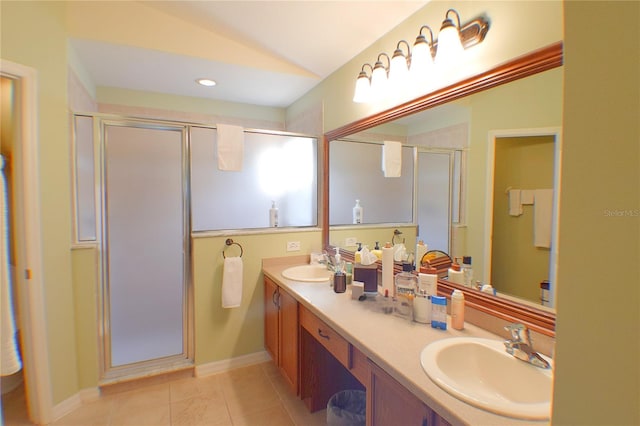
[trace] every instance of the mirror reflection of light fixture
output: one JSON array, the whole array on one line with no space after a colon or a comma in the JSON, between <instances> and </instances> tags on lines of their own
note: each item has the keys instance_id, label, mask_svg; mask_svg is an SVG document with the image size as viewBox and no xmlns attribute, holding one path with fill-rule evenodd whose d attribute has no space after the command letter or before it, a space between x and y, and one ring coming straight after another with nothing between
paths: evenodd
<instances>
[{"instance_id":1,"label":"mirror reflection of light fixture","mask_svg":"<svg viewBox=\"0 0 640 426\"><path fill-rule=\"evenodd\" d=\"M410 73L413 79L416 80L420 78L424 78L433 65L432 47L433 43L433 34L431 28L424 24L420 29L419 35L418 35L414 44L411 59ZM425 35L422 34L423 29L428 29L430 36L430 42L427 42Z\"/></svg>"},{"instance_id":2,"label":"mirror reflection of light fixture","mask_svg":"<svg viewBox=\"0 0 640 426\"><path fill-rule=\"evenodd\" d=\"M375 101L382 99L386 96L388 89L388 77L387 68L382 63L380 59L382 56L386 57L389 65L390 65L390 61L389 56L385 53L380 53L375 64L373 68L371 80L371 92L372 96L370 100Z\"/></svg>"},{"instance_id":3,"label":"mirror reflection of light fixture","mask_svg":"<svg viewBox=\"0 0 640 426\"><path fill-rule=\"evenodd\" d=\"M370 101L371 97L371 80L365 71L365 67L368 66L373 72L373 68L370 64L366 63L362 67L361 71L358 76L356 83L355 93L354 94L353 101L357 103L365 103Z\"/></svg>"},{"instance_id":4,"label":"mirror reflection of light fixture","mask_svg":"<svg viewBox=\"0 0 640 426\"><path fill-rule=\"evenodd\" d=\"M380 100L388 95L388 79L396 80L396 75L405 76L402 61L403 57L414 87L423 87L433 69L449 65L462 55L461 54L464 50L483 41L489 29L489 20L484 16L480 16L461 26L459 14L453 9L448 9L440 31L438 40L433 40L433 33L430 27L425 25L422 26L411 51L409 44L403 40L399 41L393 55L394 61L385 53L379 54L372 71L370 80L371 96L368 100L359 96L359 86L365 86L364 78L368 79L363 66L363 70L359 75L353 102L364 102ZM426 38L422 33L424 29L429 29L431 43L427 42ZM408 51L406 57L400 47L400 43L406 43ZM382 55L386 56L388 61L386 69L380 59ZM396 74L396 65L391 65L393 61L403 70ZM457 26L453 22L449 15L455 14ZM402 83L405 87L409 79L405 78ZM435 51L435 67L431 66L434 61L433 51Z\"/></svg>"},{"instance_id":5,"label":"mirror reflection of light fixture","mask_svg":"<svg viewBox=\"0 0 640 426\"><path fill-rule=\"evenodd\" d=\"M460 21L459 14L453 9L449 9L446 14L445 19L442 24L438 38L438 43L436 56L435 60L436 64L451 64L460 58L464 49L461 41L459 27L460 29ZM457 27L449 16L451 12L455 15L457 22Z\"/></svg>"}]
</instances>

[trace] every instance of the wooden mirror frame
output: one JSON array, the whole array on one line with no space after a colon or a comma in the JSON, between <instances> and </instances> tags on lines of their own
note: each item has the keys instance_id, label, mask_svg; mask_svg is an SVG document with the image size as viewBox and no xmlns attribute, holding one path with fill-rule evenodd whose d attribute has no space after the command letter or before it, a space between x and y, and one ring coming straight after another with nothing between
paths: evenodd
<instances>
[{"instance_id":1,"label":"wooden mirror frame","mask_svg":"<svg viewBox=\"0 0 640 426\"><path fill-rule=\"evenodd\" d=\"M562 66L563 62L563 42L557 42L509 61L492 69L402 104L361 119L328 132L323 137L323 143L322 216L322 239L324 248L329 248L329 157L330 141L338 139L422 111L504 84L532 75ZM449 297L455 288L464 291L467 306L510 322L521 322L534 331L554 338L556 314L505 298L494 297L444 280L438 280L438 294ZM353 253L341 249L341 253L346 260L353 261Z\"/></svg>"}]
</instances>

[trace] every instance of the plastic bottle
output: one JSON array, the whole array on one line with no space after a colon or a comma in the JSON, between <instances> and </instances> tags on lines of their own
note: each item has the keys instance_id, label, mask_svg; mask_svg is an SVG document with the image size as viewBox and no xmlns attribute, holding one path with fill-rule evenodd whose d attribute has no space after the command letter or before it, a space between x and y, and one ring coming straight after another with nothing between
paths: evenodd
<instances>
[{"instance_id":1,"label":"plastic bottle","mask_svg":"<svg viewBox=\"0 0 640 426\"><path fill-rule=\"evenodd\" d=\"M382 260L382 251L380 248L379 243L380 242L376 241L374 249L371 252L379 259L377 260Z\"/></svg>"},{"instance_id":2,"label":"plastic bottle","mask_svg":"<svg viewBox=\"0 0 640 426\"><path fill-rule=\"evenodd\" d=\"M279 210L277 206L276 205L275 201L272 201L272 205L269 211L270 227L278 227L279 225Z\"/></svg>"},{"instance_id":3,"label":"plastic bottle","mask_svg":"<svg viewBox=\"0 0 640 426\"><path fill-rule=\"evenodd\" d=\"M463 256L463 261L462 268L463 274L464 286L471 288L473 285L473 279L472 260L471 256Z\"/></svg>"},{"instance_id":4,"label":"plastic bottle","mask_svg":"<svg viewBox=\"0 0 640 426\"><path fill-rule=\"evenodd\" d=\"M409 263L403 263L403 272L396 275L394 283L394 296L396 300L394 307L394 313L399 316L404 317L410 320L413 320L413 301L417 292L418 279L416 275L412 273L413 269L413 265Z\"/></svg>"},{"instance_id":5,"label":"plastic bottle","mask_svg":"<svg viewBox=\"0 0 640 426\"><path fill-rule=\"evenodd\" d=\"M414 320L419 323L429 324L431 321L431 302L430 298L425 291L419 290L415 297L413 305Z\"/></svg>"},{"instance_id":6,"label":"plastic bottle","mask_svg":"<svg viewBox=\"0 0 640 426\"><path fill-rule=\"evenodd\" d=\"M356 243L358 244L358 248L356 252L355 251L354 259L355 263L361 263L362 255L361 250L362 252L362 243Z\"/></svg>"},{"instance_id":7,"label":"plastic bottle","mask_svg":"<svg viewBox=\"0 0 640 426\"><path fill-rule=\"evenodd\" d=\"M461 291L457 289L453 291L451 298L451 306L452 328L458 330L464 329L464 295Z\"/></svg>"},{"instance_id":8,"label":"plastic bottle","mask_svg":"<svg viewBox=\"0 0 640 426\"><path fill-rule=\"evenodd\" d=\"M447 326L446 313L446 306L447 304L446 297L442 296L431 296L432 308L431 323L431 327L446 330Z\"/></svg>"},{"instance_id":9,"label":"plastic bottle","mask_svg":"<svg viewBox=\"0 0 640 426\"><path fill-rule=\"evenodd\" d=\"M419 274L419 287L418 289L421 293L423 291L429 296L437 295L437 283L438 277L436 269L430 266L421 268L421 272Z\"/></svg>"},{"instance_id":10,"label":"plastic bottle","mask_svg":"<svg viewBox=\"0 0 640 426\"><path fill-rule=\"evenodd\" d=\"M424 240L419 240L417 244L416 243L415 256L416 271L417 269L418 271L421 266L422 257L425 255L428 250L428 249L427 245L422 241Z\"/></svg>"},{"instance_id":11,"label":"plastic bottle","mask_svg":"<svg viewBox=\"0 0 640 426\"><path fill-rule=\"evenodd\" d=\"M464 285L464 274L460 266L457 262L457 258L455 258L451 266L448 270L448 281L462 285Z\"/></svg>"},{"instance_id":12,"label":"plastic bottle","mask_svg":"<svg viewBox=\"0 0 640 426\"><path fill-rule=\"evenodd\" d=\"M355 206L353 208L353 224L359 224L363 223L363 208L360 204L360 200L358 199L357 198Z\"/></svg>"}]
</instances>

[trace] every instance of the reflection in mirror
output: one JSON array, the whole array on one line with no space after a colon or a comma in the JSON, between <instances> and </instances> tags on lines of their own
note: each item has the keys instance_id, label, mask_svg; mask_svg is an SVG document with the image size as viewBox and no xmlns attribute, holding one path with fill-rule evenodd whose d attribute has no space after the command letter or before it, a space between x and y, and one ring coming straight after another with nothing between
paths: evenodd
<instances>
[{"instance_id":1,"label":"reflection in mirror","mask_svg":"<svg viewBox=\"0 0 640 426\"><path fill-rule=\"evenodd\" d=\"M439 92L431 94L327 133L326 140L330 141L350 135L362 133L389 132L384 126L400 126L407 137L418 134L432 142L430 148L459 148L465 154L460 157L461 178L459 194L449 193L451 199L460 199L459 223L452 225L450 250L440 247L428 247L432 249L442 249L454 257L473 256L474 279L488 284L491 280L491 266L487 259L491 259L490 243L491 239L490 228L486 226L487 217L491 216L493 207L489 205L488 181L492 178L492 171L489 167L489 141L491 132L516 129L559 128L561 124L562 88L562 45L558 43L527 55ZM494 312L503 319L527 321L534 328L552 336L555 317L535 308L540 302L539 293L535 290L531 300L506 298L497 300L475 290L465 289L469 304L485 312ZM466 144L453 147L444 143L446 133L455 128L463 128L467 131ZM448 295L456 285L442 280L441 290ZM333 232L325 221L326 242L333 241ZM534 285L539 291L539 281L536 277ZM523 309L533 314L520 315ZM549 271L549 279L553 280L553 272ZM555 290L551 281L551 293Z\"/></svg>"}]
</instances>

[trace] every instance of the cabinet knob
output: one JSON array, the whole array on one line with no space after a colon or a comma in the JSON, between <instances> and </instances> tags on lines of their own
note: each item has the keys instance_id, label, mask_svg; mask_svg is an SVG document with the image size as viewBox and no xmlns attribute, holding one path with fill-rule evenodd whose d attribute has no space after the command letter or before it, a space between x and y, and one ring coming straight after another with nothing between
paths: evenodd
<instances>
[{"instance_id":1,"label":"cabinet knob","mask_svg":"<svg viewBox=\"0 0 640 426\"><path fill-rule=\"evenodd\" d=\"M318 332L319 336L325 339L329 340L330 338L330 336L323 333L321 329L319 328L318 327Z\"/></svg>"}]
</instances>

